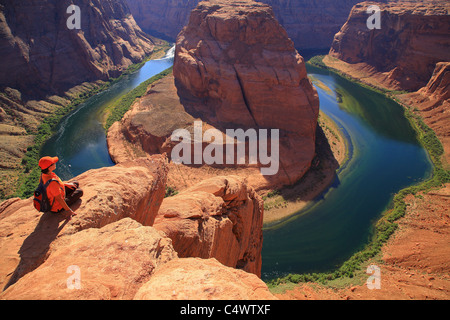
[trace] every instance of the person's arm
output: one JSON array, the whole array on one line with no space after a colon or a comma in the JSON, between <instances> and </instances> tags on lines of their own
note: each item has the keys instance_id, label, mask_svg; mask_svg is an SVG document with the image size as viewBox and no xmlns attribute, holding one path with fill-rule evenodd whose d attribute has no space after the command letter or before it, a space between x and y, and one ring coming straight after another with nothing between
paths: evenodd
<instances>
[{"instance_id":1,"label":"person's arm","mask_svg":"<svg viewBox=\"0 0 450 320\"><path fill-rule=\"evenodd\" d=\"M68 211L72 214L70 215L76 215L76 213L68 206L63 197L59 194L60 195L55 196L56 201L64 208L64 210Z\"/></svg>"}]
</instances>

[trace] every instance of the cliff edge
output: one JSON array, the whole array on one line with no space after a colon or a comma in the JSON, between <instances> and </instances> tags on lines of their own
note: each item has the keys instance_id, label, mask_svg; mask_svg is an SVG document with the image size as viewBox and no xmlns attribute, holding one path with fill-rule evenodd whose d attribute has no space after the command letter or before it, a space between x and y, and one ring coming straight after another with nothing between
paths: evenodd
<instances>
[{"instance_id":1,"label":"cliff edge","mask_svg":"<svg viewBox=\"0 0 450 320\"><path fill-rule=\"evenodd\" d=\"M450 17L449 13L450 7L447 1L420 1L416 2L398 1L385 4L377 2L361 2L353 7L346 22L335 36L328 56L323 60L327 65L342 71L371 85L390 90L400 90L415 91L426 85L433 73L436 63L450 60L450 54L448 50L450 43ZM366 24L371 14L366 11L373 3L380 8L380 29L369 29Z\"/></svg>"},{"instance_id":2,"label":"cliff edge","mask_svg":"<svg viewBox=\"0 0 450 320\"><path fill-rule=\"evenodd\" d=\"M75 178L84 190L84 196L75 205L77 216L70 218L64 214L40 213L34 209L31 198L26 200L10 199L0 204L0 284L1 288L0 299L13 300L19 299L46 300L105 299L125 300L140 299L275 299L258 275L261 265L262 228L263 202L245 182L237 177L224 178L220 180L205 181L194 190L181 194L176 198L164 198L168 171L167 159L162 154L122 163L112 167L91 170ZM183 243L191 243L190 251L183 250ZM235 239L232 246L238 250L230 250L229 239ZM160 283L164 283L164 290L160 290Z\"/></svg>"},{"instance_id":3,"label":"cliff edge","mask_svg":"<svg viewBox=\"0 0 450 320\"><path fill-rule=\"evenodd\" d=\"M248 0L244 1L218 1L202 2L193 10L188 24L178 36L176 47L173 75L153 84L142 98L138 100L120 122L113 125L108 132L108 145L111 156L116 162L141 155L165 152L170 156L176 143L170 140L175 129L185 129L191 133L195 131L195 121L201 121L202 134L209 129L217 129L223 137L222 142L214 141L225 150L227 130L267 130L270 135L272 129L279 130L279 166L274 175L263 175L260 169L266 166L260 162L250 164L248 152L245 164L227 163L224 159L221 163L207 164L203 162L193 165L177 165L176 169L171 170L170 185L182 191L205 178L226 174L234 174L248 178L249 184L257 190L277 188L295 183L307 172L315 155L315 143L319 105L318 95L307 76L304 60L295 49L285 30L275 18L272 9L267 5ZM203 141L202 152L210 145L207 141ZM192 154L196 151L192 138Z\"/></svg>"}]
</instances>

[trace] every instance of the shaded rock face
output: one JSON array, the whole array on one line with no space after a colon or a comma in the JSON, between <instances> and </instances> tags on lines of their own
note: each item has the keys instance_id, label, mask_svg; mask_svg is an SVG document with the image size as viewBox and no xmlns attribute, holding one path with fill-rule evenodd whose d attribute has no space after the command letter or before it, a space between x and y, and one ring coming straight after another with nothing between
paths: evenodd
<instances>
[{"instance_id":1,"label":"shaded rock face","mask_svg":"<svg viewBox=\"0 0 450 320\"><path fill-rule=\"evenodd\" d=\"M308 169L315 152L314 144L319 108L318 95L307 76L303 59L294 48L294 44L287 36L286 32L274 17L272 9L267 5L251 1L217 1L213 2L202 2L192 13L188 24L179 35L177 40L173 73L180 100L187 112L221 130L237 128L242 129L280 129L280 174L274 179L285 184L291 184L298 180Z\"/></svg>"},{"instance_id":2,"label":"shaded rock face","mask_svg":"<svg viewBox=\"0 0 450 320\"><path fill-rule=\"evenodd\" d=\"M328 49L333 41L334 34L338 32L343 23L345 22L352 7L360 1L356 0L341 0L337 1L333 0L292 0L288 1L282 0L260 0L258 1L271 5L279 21L285 28L289 36L294 42L296 47L302 52L302 49Z\"/></svg>"},{"instance_id":3,"label":"shaded rock face","mask_svg":"<svg viewBox=\"0 0 450 320\"><path fill-rule=\"evenodd\" d=\"M213 257L226 266L242 269L260 276L261 268L261 263L263 212L263 201L242 179L236 176L227 176L208 179L172 197L164 199L154 225L156 229L161 231L171 239L174 247L180 257L195 257L206 258Z\"/></svg>"},{"instance_id":4,"label":"shaded rock face","mask_svg":"<svg viewBox=\"0 0 450 320\"><path fill-rule=\"evenodd\" d=\"M70 15L66 13L67 9L74 2L67 0L44 0L24 1L2 0L0 15L0 49L2 56L0 63L0 87L8 86L17 89L25 95L35 98L41 98L48 94L61 94L78 84L117 76L131 64L141 61L144 56L152 52L156 41L141 31L134 20L125 2L121 0L115 1L84 0L75 2L81 9L81 29L68 30L66 23Z\"/></svg>"},{"instance_id":5,"label":"shaded rock face","mask_svg":"<svg viewBox=\"0 0 450 320\"><path fill-rule=\"evenodd\" d=\"M371 69L371 77L377 78L380 85L389 89L415 91L426 85L430 78L437 62L450 61L450 53L448 49L450 45L450 8L447 1L432 1L410 2L401 1L384 4L378 3L381 10L381 29L368 30L366 23L369 16L365 11L373 2L363 2L353 7L347 21L335 36L329 55L333 57L353 65L364 64L366 68Z\"/></svg>"},{"instance_id":6,"label":"shaded rock face","mask_svg":"<svg viewBox=\"0 0 450 320\"><path fill-rule=\"evenodd\" d=\"M450 115L448 111L450 108L450 62L441 62L436 64L435 69L427 85L420 89L416 92L405 94L398 96L399 100L413 107L413 109L418 111L423 118L425 122L436 134L443 146L444 151L442 159L445 167L450 167Z\"/></svg>"},{"instance_id":7,"label":"shaded rock face","mask_svg":"<svg viewBox=\"0 0 450 320\"><path fill-rule=\"evenodd\" d=\"M310 49L329 48L332 42L334 34L339 31L340 28L345 21L352 6L359 2L358 0L342 0L338 1L328 0L292 0L288 1L280 0L265 0L258 1L272 6L276 17L286 30L289 36L293 41L297 49ZM191 10L195 8L199 1L195 0L174 1L172 0L127 0L131 11L137 22L143 30L151 34L174 40L183 27L187 24Z\"/></svg>"},{"instance_id":8,"label":"shaded rock face","mask_svg":"<svg viewBox=\"0 0 450 320\"><path fill-rule=\"evenodd\" d=\"M48 299L52 300L91 299L148 299L156 297L151 286L164 282L164 290L157 290L163 296L167 294L170 287L178 293L165 299L182 299L188 297L195 299L222 299L233 288L232 296L244 299L274 299L264 282L254 274L224 266L219 260L259 275L261 264L262 228L263 207L261 198L238 177L225 177L206 180L191 190L173 198L165 199L163 211L159 210L163 201L167 175L167 159L161 154L119 164L113 167L91 170L75 178L84 190L84 197L74 206L77 216L68 219L65 213L57 214L36 212L32 204L32 198L24 200L10 199L0 204L0 299ZM180 277L186 280L206 276L207 281L197 283L196 287L181 286ZM187 243L193 246L187 250L183 243ZM173 262L170 268L166 268L167 262Z\"/></svg>"},{"instance_id":9,"label":"shaded rock face","mask_svg":"<svg viewBox=\"0 0 450 320\"><path fill-rule=\"evenodd\" d=\"M426 86L420 89L419 93L426 95L437 100L444 101L448 101L450 98L450 61L446 61L448 62L443 62L437 63L432 75L432 76Z\"/></svg>"},{"instance_id":10,"label":"shaded rock face","mask_svg":"<svg viewBox=\"0 0 450 320\"><path fill-rule=\"evenodd\" d=\"M306 76L306 69L303 59L295 49L293 43L287 36L286 32L274 17L270 7L253 1L233 2L220 1L216 4L202 3L193 11L188 26L178 35L174 65L174 76L181 100L187 109L205 118L214 124L231 125L243 128L277 128L305 135L314 136L310 131L315 131L318 109L318 101L317 94ZM190 97L199 100L191 102Z\"/></svg>"}]
</instances>

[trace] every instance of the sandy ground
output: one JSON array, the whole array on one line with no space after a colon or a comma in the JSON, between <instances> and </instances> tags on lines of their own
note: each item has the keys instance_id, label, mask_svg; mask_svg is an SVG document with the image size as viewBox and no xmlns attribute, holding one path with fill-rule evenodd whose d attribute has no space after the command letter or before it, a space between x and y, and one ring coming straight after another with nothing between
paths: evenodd
<instances>
[{"instance_id":1,"label":"sandy ground","mask_svg":"<svg viewBox=\"0 0 450 320\"><path fill-rule=\"evenodd\" d=\"M328 188L333 182L336 176L336 171L347 159L347 148L345 139L338 127L331 119L321 112L319 122L321 129L321 133L317 135L316 148L317 155L313 162L313 166L305 175L302 179L293 186L279 190L275 196L265 196L265 200L264 223L271 223L288 217L302 209Z\"/></svg>"},{"instance_id":2,"label":"sandy ground","mask_svg":"<svg viewBox=\"0 0 450 320\"><path fill-rule=\"evenodd\" d=\"M288 300L305 300L309 299L326 300L354 299L359 300L410 300L425 300L429 299L446 300L450 298L450 214L448 210L450 206L450 184L447 184L443 189L431 191L425 194L409 195L406 200L408 205L407 214L398 221L399 228L394 235L383 248L381 261L369 261L366 265L375 264L380 268L380 284L379 289L369 289L366 283L371 274L363 275L358 281L363 283L358 285L350 284L342 288L325 287L317 284L300 284L285 292L276 295L279 299Z\"/></svg>"},{"instance_id":3,"label":"sandy ground","mask_svg":"<svg viewBox=\"0 0 450 320\"><path fill-rule=\"evenodd\" d=\"M450 205L450 184L446 184L442 188L406 197L407 209L405 216L397 221L399 227L383 248L379 258L367 262L367 266L374 264L380 268L380 284L379 289L369 289L366 282L371 275L365 274L363 269L360 275L352 280L346 279L346 283L329 286L324 286L316 284L303 284L293 285L284 292L275 294L279 299L298 300L336 300L345 299L368 300L372 299L383 300L426 300L430 299L445 300L450 299L450 214L448 209ZM325 63L355 78L361 77L361 81L369 85L375 86L380 83L379 79L371 79L366 70L356 68L348 72L348 66L330 62L324 58ZM431 127L436 122L426 114L421 114ZM445 148L446 142L438 132L438 136ZM450 162L444 153L443 163Z\"/></svg>"}]
</instances>

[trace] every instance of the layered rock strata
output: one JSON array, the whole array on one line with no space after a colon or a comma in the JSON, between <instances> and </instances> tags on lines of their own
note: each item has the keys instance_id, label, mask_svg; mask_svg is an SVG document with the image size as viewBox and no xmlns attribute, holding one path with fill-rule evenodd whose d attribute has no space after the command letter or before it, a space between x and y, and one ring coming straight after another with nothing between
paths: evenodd
<instances>
[{"instance_id":1,"label":"layered rock strata","mask_svg":"<svg viewBox=\"0 0 450 320\"><path fill-rule=\"evenodd\" d=\"M170 172L182 176L176 185L192 186L189 181L226 168L239 175L248 177L250 183L256 190L280 187L294 183L308 170L315 153L315 137L319 107L318 95L307 76L304 62L284 30L276 20L270 7L253 1L220 1L212 3L201 3L192 13L189 24L180 34L177 41L173 74L176 91L169 77L151 86L146 95L137 101L121 122L112 126L108 135L108 144L111 156L116 161L144 153L155 153L166 152L170 156L175 144L169 140L174 129L186 129L192 133L195 120L202 121L202 133L210 128L216 129L225 137L227 129L255 130L266 129L270 135L272 129L279 130L279 166L274 175L261 175L262 163L249 164L247 149L245 165L237 165L236 160L230 165L225 163L209 166L202 162L204 170L184 165ZM226 137L222 138L222 150L226 150ZM202 143L203 151L209 143Z\"/></svg>"},{"instance_id":2,"label":"layered rock strata","mask_svg":"<svg viewBox=\"0 0 450 320\"><path fill-rule=\"evenodd\" d=\"M268 180L273 179L273 184L284 185L295 183L308 169L315 152L314 142L319 108L318 95L307 76L303 59L294 48L294 44L287 36L286 32L274 17L272 9L267 5L251 1L241 1L231 2L220 1L211 3L203 2L192 13L188 24L178 36L175 55L174 70L175 83L181 101L187 112L222 130L229 129L279 129L279 172L271 177L265 176Z\"/></svg>"},{"instance_id":3,"label":"layered rock strata","mask_svg":"<svg viewBox=\"0 0 450 320\"><path fill-rule=\"evenodd\" d=\"M450 45L450 17L449 13L450 7L447 1L423 1L415 2L399 1L386 4L369 2L363 2L355 5L351 11L347 21L335 36L328 56L324 61L327 65L340 70L373 85L391 90L402 90L415 91L426 85L433 73L436 63L450 61L450 53L448 49ZM371 4L377 4L381 10L380 15L381 28L370 30L367 26L367 21L371 15L366 12Z\"/></svg>"},{"instance_id":4,"label":"layered rock strata","mask_svg":"<svg viewBox=\"0 0 450 320\"><path fill-rule=\"evenodd\" d=\"M261 263L263 213L263 201L243 180L236 176L227 176L208 179L172 197L164 199L154 225L156 229L161 231L172 240L172 244L180 257L197 257L204 258L213 257L226 266L242 269L260 276Z\"/></svg>"},{"instance_id":5,"label":"layered rock strata","mask_svg":"<svg viewBox=\"0 0 450 320\"><path fill-rule=\"evenodd\" d=\"M80 10L80 29L68 29L67 22L73 13L66 13L74 1L33 1L21 2L10 0L3 0L0 13L0 28L1 32L0 45L2 56L0 63L0 87L11 87L28 96L42 98L49 94L62 94L71 88L84 82L88 82L116 77L131 64L139 62L154 49L156 40L143 33L136 23L124 1L115 1L83 0L76 3Z\"/></svg>"},{"instance_id":6,"label":"layered rock strata","mask_svg":"<svg viewBox=\"0 0 450 320\"><path fill-rule=\"evenodd\" d=\"M447 48L450 47L450 7L447 1L399 1L386 4L367 2L362 2L353 8L347 21L336 35L328 56L323 59L326 65L369 85L388 90L412 91L408 93L394 93L397 99L406 105L411 107L411 111L417 112L436 133L444 147L444 162L450 163L448 115L446 111L449 105L449 71L450 53ZM368 30L367 25L367 20L369 16L366 11L371 4L376 4L380 7L381 29Z\"/></svg>"},{"instance_id":7,"label":"layered rock strata","mask_svg":"<svg viewBox=\"0 0 450 320\"><path fill-rule=\"evenodd\" d=\"M75 99L83 98L88 93L99 89L109 78L118 76L132 64L140 62L162 44L161 40L146 35L137 25L124 0L83 0L74 2L67 0L47 0L23 1L3 0L0 4L0 142L0 199L9 196L16 191L11 186L17 185L18 175L24 170L22 162L28 147L34 143L34 135L45 118L59 113ZM69 6L75 4L79 9L80 29L69 29L77 12L68 10Z\"/></svg>"},{"instance_id":8,"label":"layered rock strata","mask_svg":"<svg viewBox=\"0 0 450 320\"><path fill-rule=\"evenodd\" d=\"M195 189L180 195L177 199L164 199L167 176L167 159L160 154L119 164L113 167L92 170L75 178L84 190L84 197L74 206L77 216L70 218L65 214L38 213L33 207L31 198L26 200L10 199L0 204L0 299L39 299L62 300L85 299L111 299L120 300L157 298L158 294L166 299L219 299L224 298L229 289L234 288L233 296L240 299L268 299L273 298L265 284L254 274L228 267L218 261L239 261L233 265L259 274L261 265L262 225L262 199L238 177L231 177L206 181ZM181 285L180 276L186 281L209 274L207 282L199 282L194 286ZM178 295L164 296L168 291L153 290L154 283L165 283L164 290L175 289ZM169 224L177 219L181 219L190 213L194 223ZM166 271L182 269L182 274L168 276ZM189 243L198 248L190 248L189 252L183 249L181 243ZM199 213L204 221L196 224ZM164 212L159 210L164 201ZM198 204L203 204L200 214ZM208 221L218 220L217 225ZM172 234L178 234L172 241ZM171 261L170 269L165 267ZM224 284L224 274L228 280ZM154 223L156 216L159 223Z\"/></svg>"},{"instance_id":9,"label":"layered rock strata","mask_svg":"<svg viewBox=\"0 0 450 320\"><path fill-rule=\"evenodd\" d=\"M444 147L443 161L446 167L450 167L450 116L449 112L450 108L450 62L438 62L428 84L416 92L396 96L400 101L412 107L413 111L418 112L423 118L426 124L434 131Z\"/></svg>"},{"instance_id":10,"label":"layered rock strata","mask_svg":"<svg viewBox=\"0 0 450 320\"><path fill-rule=\"evenodd\" d=\"M261 2L272 6L276 17L286 30L290 38L294 41L296 48L301 49L314 49L329 48L332 42L334 35L346 20L351 7L356 4L359 0L346 0L342 1L322 0L311 1L303 0L293 0L289 1L273 0L262 0ZM137 22L144 31L159 37L175 40L178 34L188 21L191 10L197 6L198 0L181 1L163 0L127 0L131 11Z\"/></svg>"}]
</instances>

